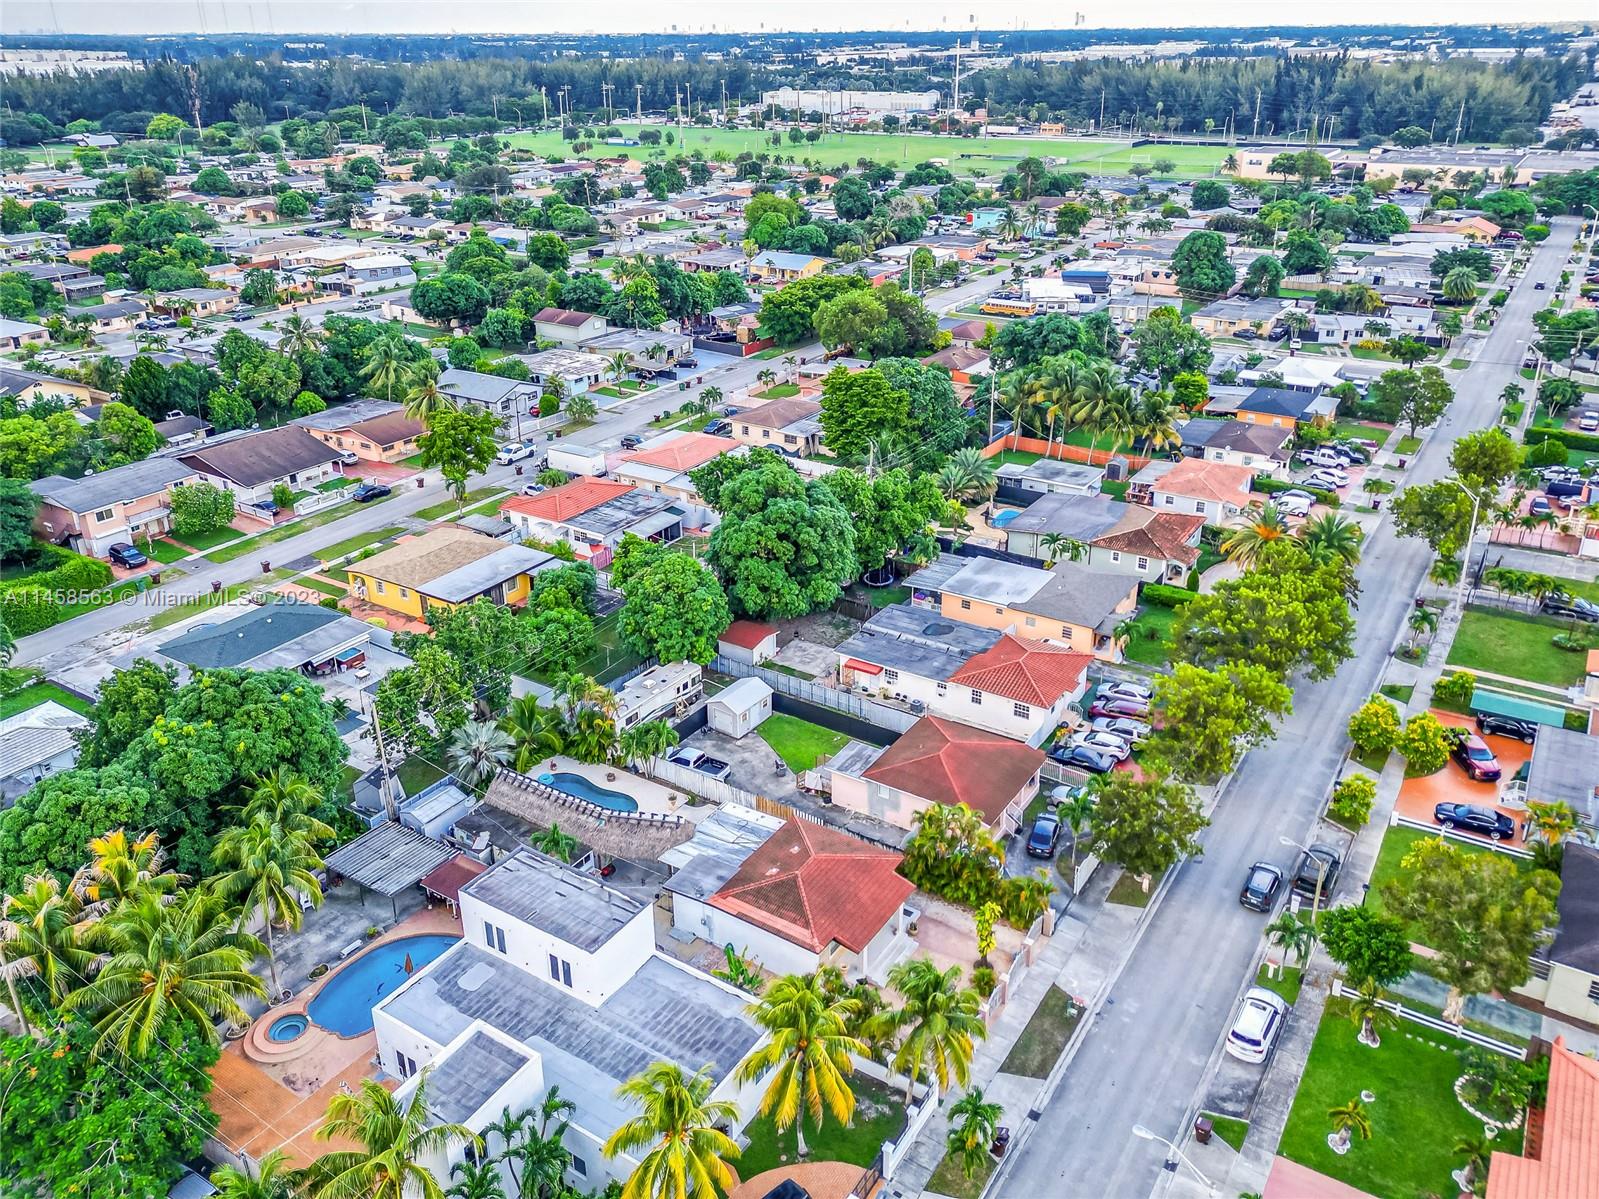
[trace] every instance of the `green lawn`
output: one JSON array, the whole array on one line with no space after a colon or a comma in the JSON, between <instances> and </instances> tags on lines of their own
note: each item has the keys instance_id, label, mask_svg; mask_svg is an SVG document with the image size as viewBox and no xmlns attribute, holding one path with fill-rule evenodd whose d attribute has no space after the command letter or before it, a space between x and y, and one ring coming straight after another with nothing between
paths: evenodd
<instances>
[{"instance_id":1,"label":"green lawn","mask_svg":"<svg viewBox=\"0 0 1599 1199\"><path fill-rule=\"evenodd\" d=\"M997 1164L992 1156L984 1157L982 1166L972 1175L968 1177L959 1161L954 1156L946 1155L932 1174L926 1188L928 1192L957 1199L980 1199Z\"/></svg>"},{"instance_id":2,"label":"green lawn","mask_svg":"<svg viewBox=\"0 0 1599 1199\"><path fill-rule=\"evenodd\" d=\"M1394 700L1401 704L1408 704L1414 692L1414 686L1409 684L1402 685L1394 684L1385 684L1380 689L1380 693L1386 697Z\"/></svg>"},{"instance_id":3,"label":"green lawn","mask_svg":"<svg viewBox=\"0 0 1599 1199\"><path fill-rule=\"evenodd\" d=\"M176 539L196 550L207 551L244 535L238 530L228 526L207 533L184 535Z\"/></svg>"},{"instance_id":4,"label":"green lawn","mask_svg":"<svg viewBox=\"0 0 1599 1199\"><path fill-rule=\"evenodd\" d=\"M799 394L800 388L794 383L778 383L756 394L757 398L770 399L786 398Z\"/></svg>"},{"instance_id":5,"label":"green lawn","mask_svg":"<svg viewBox=\"0 0 1599 1199\"><path fill-rule=\"evenodd\" d=\"M56 685L47 681L40 681L28 685L0 699L0 719L7 718L29 710L49 701L54 701L72 711L85 715L92 712L93 705Z\"/></svg>"},{"instance_id":6,"label":"green lawn","mask_svg":"<svg viewBox=\"0 0 1599 1199\"><path fill-rule=\"evenodd\" d=\"M1042 455L1030 452L1017 450L1004 450L988 460L997 468L1008 465L1030 465L1040 460Z\"/></svg>"},{"instance_id":7,"label":"green lawn","mask_svg":"<svg viewBox=\"0 0 1599 1199\"><path fill-rule=\"evenodd\" d=\"M1002 1064L1001 1072L1041 1079L1045 1078L1063 1051L1081 1017L1081 1010L1075 1007L1066 991L1057 986L1051 986Z\"/></svg>"},{"instance_id":8,"label":"green lawn","mask_svg":"<svg viewBox=\"0 0 1599 1199\"><path fill-rule=\"evenodd\" d=\"M1412 436L1402 436L1396 443L1394 452L1398 455L1407 457L1415 454L1420 448L1422 443L1420 438Z\"/></svg>"},{"instance_id":9,"label":"green lawn","mask_svg":"<svg viewBox=\"0 0 1599 1199\"><path fill-rule=\"evenodd\" d=\"M435 520L455 515L459 506L453 497L449 499L420 509L413 514L418 518L424 520ZM506 494L502 488L488 487L468 491L464 499L464 504L469 506Z\"/></svg>"},{"instance_id":10,"label":"green lawn","mask_svg":"<svg viewBox=\"0 0 1599 1199\"><path fill-rule=\"evenodd\" d=\"M1107 894L1105 902L1135 907L1147 907L1154 895L1160 882L1159 878L1151 878L1146 891L1141 880L1129 871L1124 870Z\"/></svg>"},{"instance_id":11,"label":"green lawn","mask_svg":"<svg viewBox=\"0 0 1599 1199\"><path fill-rule=\"evenodd\" d=\"M293 580L296 584L319 592L327 596L335 598L343 598L347 593L347 589L327 580L311 576L304 576Z\"/></svg>"},{"instance_id":12,"label":"green lawn","mask_svg":"<svg viewBox=\"0 0 1599 1199\"><path fill-rule=\"evenodd\" d=\"M1461 1072L1455 1039L1414 1026L1384 1029L1379 1049L1359 1045L1346 1000L1335 999L1328 1002L1279 1147L1281 1155L1383 1199L1422 1199L1424 1195L1454 1193L1449 1171L1461 1165L1452 1148L1458 1139L1481 1135L1482 1127L1457 1101L1451 1087ZM1328 1110L1358 1098L1363 1090L1377 1096L1366 1108L1373 1134L1370 1140L1355 1139L1345 1156L1336 1155L1328 1146ZM1519 1152L1522 1139L1520 1130L1502 1132L1493 1144L1498 1151Z\"/></svg>"},{"instance_id":13,"label":"green lawn","mask_svg":"<svg viewBox=\"0 0 1599 1199\"><path fill-rule=\"evenodd\" d=\"M1549 618L1471 607L1467 607L1447 661L1449 665L1501 674L1558 687L1569 687L1581 681L1585 673L1585 654L1557 649L1550 639L1567 626L1563 622Z\"/></svg>"},{"instance_id":14,"label":"green lawn","mask_svg":"<svg viewBox=\"0 0 1599 1199\"><path fill-rule=\"evenodd\" d=\"M883 587L868 587L864 589L867 600L876 608L881 608L907 602L911 595L911 589L908 585L897 584Z\"/></svg>"},{"instance_id":15,"label":"green lawn","mask_svg":"<svg viewBox=\"0 0 1599 1199\"><path fill-rule=\"evenodd\" d=\"M1367 904L1379 910L1383 908L1382 888L1385 884L1400 877L1404 872L1401 861L1413 846L1436 835L1419 829L1393 825L1386 831L1371 875L1369 892L1366 897ZM1449 842L1463 852L1471 854L1497 852L1486 847L1456 838ZM1532 869L1530 860L1512 855L1505 856L1523 871ZM1416 930L1411 929L1412 940L1422 943Z\"/></svg>"},{"instance_id":16,"label":"green lawn","mask_svg":"<svg viewBox=\"0 0 1599 1199\"><path fill-rule=\"evenodd\" d=\"M1210 1120L1214 1134L1237 1152L1241 1151L1249 1126L1247 1121L1210 1112L1202 1112L1201 1115Z\"/></svg>"},{"instance_id":17,"label":"green lawn","mask_svg":"<svg viewBox=\"0 0 1599 1199\"><path fill-rule=\"evenodd\" d=\"M866 1167L874 1161L884 1142L898 1136L904 1126L903 1095L866 1076L854 1075L849 1082L857 1100L853 1121L847 1128L827 1115L818 1129L807 1117L805 1130L808 1156L813 1161L840 1161ZM750 1142L738 1159L732 1163L742 1179L748 1179L796 1159L798 1129L792 1126L779 1134L770 1118L757 1116L744 1130Z\"/></svg>"},{"instance_id":18,"label":"green lawn","mask_svg":"<svg viewBox=\"0 0 1599 1199\"><path fill-rule=\"evenodd\" d=\"M418 756L411 756L401 763L395 772L397 780L406 796L414 796L427 787L445 776L444 769Z\"/></svg>"},{"instance_id":19,"label":"green lawn","mask_svg":"<svg viewBox=\"0 0 1599 1199\"><path fill-rule=\"evenodd\" d=\"M333 544L317 552L316 557L324 563L334 561L342 557L398 535L404 531L401 526L390 526L384 528L356 535Z\"/></svg>"},{"instance_id":20,"label":"green lawn","mask_svg":"<svg viewBox=\"0 0 1599 1199\"><path fill-rule=\"evenodd\" d=\"M1160 666L1167 662L1170 651L1169 640L1172 626L1177 616L1177 609L1150 604L1140 613L1130 634L1124 652L1128 660L1150 665Z\"/></svg>"},{"instance_id":21,"label":"green lawn","mask_svg":"<svg viewBox=\"0 0 1599 1199\"><path fill-rule=\"evenodd\" d=\"M849 741L848 736L798 718L775 712L758 727L757 732L796 774L802 771L814 769L819 759L833 755Z\"/></svg>"},{"instance_id":22,"label":"green lawn","mask_svg":"<svg viewBox=\"0 0 1599 1199\"><path fill-rule=\"evenodd\" d=\"M141 539L137 542L137 548L144 552L153 560L162 564L172 564L189 556L191 551L170 541L163 539L155 539L148 541Z\"/></svg>"},{"instance_id":23,"label":"green lawn","mask_svg":"<svg viewBox=\"0 0 1599 1199\"><path fill-rule=\"evenodd\" d=\"M1298 967L1283 965L1280 977L1272 977L1264 962L1257 972L1256 985L1272 991L1280 996L1291 1006L1297 1001L1302 985L1302 970Z\"/></svg>"},{"instance_id":24,"label":"green lawn","mask_svg":"<svg viewBox=\"0 0 1599 1199\"><path fill-rule=\"evenodd\" d=\"M1101 493L1117 500L1124 500L1129 484L1127 480L1103 480L1100 489Z\"/></svg>"},{"instance_id":25,"label":"green lawn","mask_svg":"<svg viewBox=\"0 0 1599 1199\"><path fill-rule=\"evenodd\" d=\"M253 581L247 581L228 586L219 594L191 598L184 603L161 607L149 620L149 626L152 631L170 626L214 608L224 606L253 590L258 585Z\"/></svg>"}]
</instances>

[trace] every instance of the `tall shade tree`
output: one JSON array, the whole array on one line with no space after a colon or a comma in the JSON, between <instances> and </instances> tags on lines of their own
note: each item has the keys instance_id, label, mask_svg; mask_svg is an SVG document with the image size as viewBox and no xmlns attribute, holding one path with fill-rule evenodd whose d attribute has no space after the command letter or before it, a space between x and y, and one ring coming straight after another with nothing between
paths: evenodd
<instances>
[{"instance_id":1,"label":"tall shade tree","mask_svg":"<svg viewBox=\"0 0 1599 1199\"><path fill-rule=\"evenodd\" d=\"M761 1100L760 1114L771 1117L778 1132L796 1126L798 1156L807 1156L804 1127L806 1117L819 1130L826 1113L844 1125L851 1123L856 1101L849 1083L852 1053L865 1055L867 1045L847 1032L854 1002L846 998L829 998L820 972L809 975L788 975L775 980L747 1010L758 1025L769 1033L769 1039L739 1064L735 1076L742 1084L755 1081L771 1071L771 1076Z\"/></svg>"},{"instance_id":2,"label":"tall shade tree","mask_svg":"<svg viewBox=\"0 0 1599 1199\"><path fill-rule=\"evenodd\" d=\"M642 1108L641 1113L625 1122L607 1140L602 1150L609 1158L648 1149L624 1185L620 1199L718 1199L733 1188L734 1176L726 1160L739 1157L739 1147L717 1126L734 1124L739 1118L736 1104L726 1100L711 1100L712 1082L703 1071L688 1076L674 1063L656 1062L620 1086L617 1096Z\"/></svg>"},{"instance_id":3,"label":"tall shade tree","mask_svg":"<svg viewBox=\"0 0 1599 1199\"><path fill-rule=\"evenodd\" d=\"M890 971L889 984L903 996L901 1007L885 1014L886 1021L903 1036L893 1057L894 1066L913 1083L929 1070L942 1090L947 1091L952 1078L963 1087L968 1081L976 1041L986 1037L987 1029L979 1013L981 999L975 990L960 987L960 969L956 965L942 971L926 959L912 959L898 964Z\"/></svg>"},{"instance_id":4,"label":"tall shade tree","mask_svg":"<svg viewBox=\"0 0 1599 1199\"><path fill-rule=\"evenodd\" d=\"M149 893L119 907L97 926L96 941L105 945L109 955L92 981L68 995L62 1006L96 1016L97 1054L112 1046L136 1058L148 1055L164 1020L173 1015L194 1020L207 1039L216 1041L214 1022L221 1017L240 1023L248 1019L239 1001L246 997L265 998L264 986L246 967L266 949L256 937L237 930L233 914L219 895L196 889L174 904L163 904L160 897Z\"/></svg>"},{"instance_id":5,"label":"tall shade tree","mask_svg":"<svg viewBox=\"0 0 1599 1199\"><path fill-rule=\"evenodd\" d=\"M409 1099L402 1101L374 1080L363 1079L357 1091L335 1095L329 1103L326 1118L314 1135L319 1142L345 1137L359 1144L359 1149L334 1151L321 1155L303 1172L302 1182L309 1199L444 1199L445 1191L423 1161L457 1143L478 1144L480 1138L460 1123L433 1123L426 1100L428 1071L424 1069Z\"/></svg>"},{"instance_id":6,"label":"tall shade tree","mask_svg":"<svg viewBox=\"0 0 1599 1199\"><path fill-rule=\"evenodd\" d=\"M20 977L36 977L51 1002L60 1003L92 969L96 955L83 938L81 899L72 889L63 889L55 877L41 874L29 877L20 893L6 896L0 911L0 972L6 973L8 1001L25 1021L27 1016L17 998L15 983Z\"/></svg>"},{"instance_id":7,"label":"tall shade tree","mask_svg":"<svg viewBox=\"0 0 1599 1199\"><path fill-rule=\"evenodd\" d=\"M291 931L300 929L303 920L302 895L314 906L322 905L320 882L312 872L324 866L307 833L277 824L260 812L246 824L225 829L213 849L213 859L223 871L211 880L218 893L241 905L240 924L245 925L252 916L259 915L265 925L266 945L274 996L281 994L275 959L274 927L279 924Z\"/></svg>"}]
</instances>

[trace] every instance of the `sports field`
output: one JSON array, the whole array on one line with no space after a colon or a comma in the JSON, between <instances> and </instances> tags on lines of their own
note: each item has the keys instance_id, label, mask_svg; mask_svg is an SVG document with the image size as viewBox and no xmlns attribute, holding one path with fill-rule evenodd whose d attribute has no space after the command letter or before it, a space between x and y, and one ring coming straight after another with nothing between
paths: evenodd
<instances>
[{"instance_id":1,"label":"sports field","mask_svg":"<svg viewBox=\"0 0 1599 1199\"><path fill-rule=\"evenodd\" d=\"M851 164L864 157L902 169L932 158L944 158L957 176L990 174L1005 171L1026 156L1039 156L1089 172L1124 174L1134 165L1166 158L1177 165L1168 177L1183 178L1214 176L1228 152L1226 147L1159 144L1130 148L1126 142L1039 138L963 138L916 134L828 133L815 143L790 143L785 136L781 147L772 146L769 131L680 126L670 128L678 141L671 147L593 145L586 153L587 158L625 154L640 160L699 150L703 155L773 152L801 161L808 158L826 165ZM509 135L511 145L545 155L571 155L570 144L562 141L557 130ZM619 124L624 136L637 136L639 125ZM647 126L664 132L662 126Z\"/></svg>"}]
</instances>

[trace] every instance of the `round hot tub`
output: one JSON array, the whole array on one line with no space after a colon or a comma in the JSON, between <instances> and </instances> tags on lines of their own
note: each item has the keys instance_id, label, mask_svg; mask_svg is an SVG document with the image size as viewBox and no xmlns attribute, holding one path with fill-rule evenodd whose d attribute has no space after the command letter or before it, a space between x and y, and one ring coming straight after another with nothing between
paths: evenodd
<instances>
[{"instance_id":1,"label":"round hot tub","mask_svg":"<svg viewBox=\"0 0 1599 1199\"><path fill-rule=\"evenodd\" d=\"M281 1017L272 1023L267 1031L267 1039L274 1043L283 1043L295 1040L304 1034L309 1026L308 1016L301 1014L292 1014Z\"/></svg>"}]
</instances>

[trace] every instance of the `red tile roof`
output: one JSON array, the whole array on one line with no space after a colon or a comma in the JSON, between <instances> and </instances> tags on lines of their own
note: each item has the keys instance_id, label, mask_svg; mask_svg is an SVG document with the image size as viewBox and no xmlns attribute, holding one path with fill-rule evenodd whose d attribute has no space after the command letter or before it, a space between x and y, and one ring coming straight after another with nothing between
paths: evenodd
<instances>
[{"instance_id":1,"label":"red tile roof","mask_svg":"<svg viewBox=\"0 0 1599 1199\"><path fill-rule=\"evenodd\" d=\"M790 820L756 850L708 902L715 907L819 954L835 941L858 954L890 922L915 887L896 871L903 855L808 821Z\"/></svg>"},{"instance_id":2,"label":"red tile roof","mask_svg":"<svg viewBox=\"0 0 1599 1199\"><path fill-rule=\"evenodd\" d=\"M743 648L752 650L778 631L775 626L749 620L735 620L720 636L718 640Z\"/></svg>"},{"instance_id":3,"label":"red tile roof","mask_svg":"<svg viewBox=\"0 0 1599 1199\"><path fill-rule=\"evenodd\" d=\"M1252 478L1260 472L1253 468L1213 462L1197 458L1184 458L1153 485L1153 492L1175 494L1190 498L1233 503L1242 505L1248 502Z\"/></svg>"},{"instance_id":4,"label":"red tile roof","mask_svg":"<svg viewBox=\"0 0 1599 1199\"><path fill-rule=\"evenodd\" d=\"M950 677L949 682L1003 696L1030 705L1050 708L1065 694L1077 691L1083 684L1086 667L1093 660L1091 655L1040 642L1023 639L1007 633L988 649L970 659Z\"/></svg>"},{"instance_id":5,"label":"red tile roof","mask_svg":"<svg viewBox=\"0 0 1599 1199\"><path fill-rule=\"evenodd\" d=\"M1522 1157L1503 1152L1491 1154L1486 1199L1563 1199L1599 1195L1599 1063L1566 1047L1563 1038L1556 1038L1551 1055L1546 1104L1536 1157Z\"/></svg>"},{"instance_id":6,"label":"red tile roof","mask_svg":"<svg viewBox=\"0 0 1599 1199\"><path fill-rule=\"evenodd\" d=\"M469 881L488 869L487 865L463 854L458 854L423 877L420 881L421 888L450 902L458 902L460 889Z\"/></svg>"},{"instance_id":7,"label":"red tile roof","mask_svg":"<svg viewBox=\"0 0 1599 1199\"><path fill-rule=\"evenodd\" d=\"M1017 741L930 715L919 720L864 772L863 777L936 804L951 805L963 803L983 815L990 825L999 821L1008 806L1036 774L1046 757L1042 752Z\"/></svg>"},{"instance_id":8,"label":"red tile roof","mask_svg":"<svg viewBox=\"0 0 1599 1199\"><path fill-rule=\"evenodd\" d=\"M731 439L698 432L684 432L667 443L628 454L623 460L626 464L648 465L681 472L689 471L713 459L722 453L738 448L739 443Z\"/></svg>"},{"instance_id":9,"label":"red tile roof","mask_svg":"<svg viewBox=\"0 0 1599 1199\"><path fill-rule=\"evenodd\" d=\"M1139 505L1128 505L1129 510L1121 521L1109 531L1094 539L1094 546L1139 556L1179 562L1192 566L1200 556L1199 547L1188 544L1204 523L1204 517L1173 512L1157 512Z\"/></svg>"},{"instance_id":10,"label":"red tile roof","mask_svg":"<svg viewBox=\"0 0 1599 1199\"><path fill-rule=\"evenodd\" d=\"M535 496L515 496L500 504L500 511L521 513L532 518L556 522L570 520L634 489L631 483L593 479L579 479Z\"/></svg>"}]
</instances>

